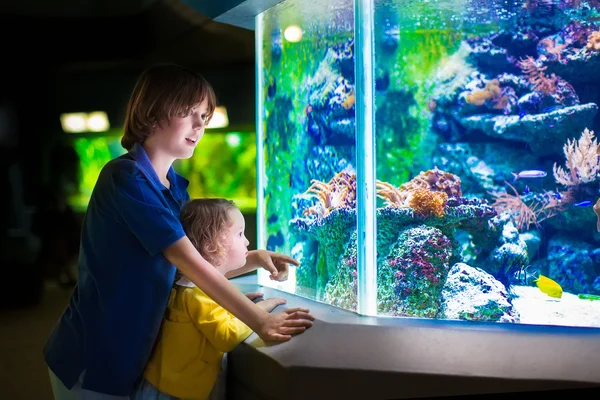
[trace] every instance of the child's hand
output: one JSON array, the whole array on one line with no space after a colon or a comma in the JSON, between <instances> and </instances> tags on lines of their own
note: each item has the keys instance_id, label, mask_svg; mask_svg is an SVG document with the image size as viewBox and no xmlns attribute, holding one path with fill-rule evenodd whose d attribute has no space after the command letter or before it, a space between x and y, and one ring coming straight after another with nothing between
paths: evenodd
<instances>
[{"instance_id":1,"label":"child's hand","mask_svg":"<svg viewBox=\"0 0 600 400\"><path fill-rule=\"evenodd\" d=\"M265 317L261 323L260 329L256 332L260 338L266 341L286 341L291 339L291 335L303 333L304 331L312 326L313 316L309 314L309 310L302 308L292 308L278 312L265 314Z\"/></svg>"},{"instance_id":2,"label":"child's hand","mask_svg":"<svg viewBox=\"0 0 600 400\"><path fill-rule=\"evenodd\" d=\"M252 301L254 301L264 296L263 293L257 292L248 292L250 293L245 293L246 297L247 297Z\"/></svg>"},{"instance_id":3,"label":"child's hand","mask_svg":"<svg viewBox=\"0 0 600 400\"><path fill-rule=\"evenodd\" d=\"M287 280L289 268L288 264L292 264L296 266L300 265L298 261L291 257L275 252L264 250L255 250L250 253L252 256L254 265L258 265L265 269L271 273L270 280L283 281Z\"/></svg>"},{"instance_id":4,"label":"child's hand","mask_svg":"<svg viewBox=\"0 0 600 400\"><path fill-rule=\"evenodd\" d=\"M270 299L263 300L256 303L261 309L267 312L270 312L279 305L285 304L286 300L279 298L268 298Z\"/></svg>"}]
</instances>

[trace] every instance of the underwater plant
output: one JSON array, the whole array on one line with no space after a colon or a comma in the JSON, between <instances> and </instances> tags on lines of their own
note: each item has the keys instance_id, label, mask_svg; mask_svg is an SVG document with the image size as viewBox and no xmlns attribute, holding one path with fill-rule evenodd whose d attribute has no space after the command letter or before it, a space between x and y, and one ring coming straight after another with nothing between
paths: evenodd
<instances>
[{"instance_id":1,"label":"underwater plant","mask_svg":"<svg viewBox=\"0 0 600 400\"><path fill-rule=\"evenodd\" d=\"M519 61L519 66L528 77L528 82L532 85L533 89L545 95L555 94L557 87L556 88L557 78L555 74L548 76L543 72L548 68L545 66L538 66L535 59L528 55L526 58Z\"/></svg>"},{"instance_id":2,"label":"underwater plant","mask_svg":"<svg viewBox=\"0 0 600 400\"><path fill-rule=\"evenodd\" d=\"M356 175L347 171L342 171L337 174L327 183L316 180L311 180L311 186L307 189L306 194L310 193L316 196L319 201L315 206L309 207L304 210L304 216L316 215L319 218L326 216L334 209L341 208L354 208L356 205Z\"/></svg>"},{"instance_id":3,"label":"underwater plant","mask_svg":"<svg viewBox=\"0 0 600 400\"><path fill-rule=\"evenodd\" d=\"M586 128L583 132L579 140L568 140L563 149L566 160L566 171L555 163L553 169L555 179L557 183L567 186L575 186L596 180L600 171L599 152L598 144L594 136L594 132Z\"/></svg>"},{"instance_id":4,"label":"underwater plant","mask_svg":"<svg viewBox=\"0 0 600 400\"><path fill-rule=\"evenodd\" d=\"M528 195L526 201L515 188L507 182L505 182L512 190L514 194L511 194L506 191L498 193L489 193L496 199L492 205L500 214L505 212L509 214L516 227L519 231L525 230L529 230L532 225L539 227L541 222L554 216L563 211L566 205L572 203L572 195L571 191L561 192L557 193L550 191L545 191L541 193Z\"/></svg>"}]
</instances>

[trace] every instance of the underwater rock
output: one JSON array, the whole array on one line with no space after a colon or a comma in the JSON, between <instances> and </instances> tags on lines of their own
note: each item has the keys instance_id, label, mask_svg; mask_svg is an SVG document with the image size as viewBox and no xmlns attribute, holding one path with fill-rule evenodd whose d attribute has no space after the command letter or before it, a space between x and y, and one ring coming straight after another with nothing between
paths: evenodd
<instances>
[{"instance_id":1,"label":"underwater rock","mask_svg":"<svg viewBox=\"0 0 600 400\"><path fill-rule=\"evenodd\" d=\"M529 169L533 165L539 164L535 156L525 149L515 147L501 142L489 143L476 143L461 142L457 143L443 143L438 146L433 156L433 164L444 170L451 171L461 177L461 184L464 192L476 197L492 199L489 193L501 191L505 182L513 179L511 172Z\"/></svg>"},{"instance_id":2,"label":"underwater rock","mask_svg":"<svg viewBox=\"0 0 600 400\"><path fill-rule=\"evenodd\" d=\"M515 115L510 116L486 114L467 117L461 119L461 123L474 137L479 132L491 137L527 143L533 152L539 156L544 155L561 154L564 143L582 131L588 126L592 126L592 122L598 111L598 106L593 103L568 107L541 114L527 115L521 118Z\"/></svg>"},{"instance_id":3,"label":"underwater rock","mask_svg":"<svg viewBox=\"0 0 600 400\"><path fill-rule=\"evenodd\" d=\"M296 267L296 271L295 275L296 281L296 294L302 295L302 293L317 287L317 281L318 279L316 265L317 267L318 243L310 239L306 240L299 240L291 251L291 256L300 262L300 266ZM312 292L310 292L305 294L312 297L316 294Z\"/></svg>"},{"instance_id":4,"label":"underwater rock","mask_svg":"<svg viewBox=\"0 0 600 400\"><path fill-rule=\"evenodd\" d=\"M600 248L597 248L589 252L589 255L591 259L594 264L600 264Z\"/></svg>"},{"instance_id":5,"label":"underwater rock","mask_svg":"<svg viewBox=\"0 0 600 400\"><path fill-rule=\"evenodd\" d=\"M526 232L520 234L520 240L524 241L527 246L527 251L528 257L530 261L535 258L541 245L542 237L540 232L532 229Z\"/></svg>"},{"instance_id":6,"label":"underwater rock","mask_svg":"<svg viewBox=\"0 0 600 400\"><path fill-rule=\"evenodd\" d=\"M308 181L312 180L327 181L339 171L343 170L351 165L346 156L346 154L339 154L344 152L340 147L328 146L314 146L311 150L305 162L305 169L307 172Z\"/></svg>"},{"instance_id":7,"label":"underwater rock","mask_svg":"<svg viewBox=\"0 0 600 400\"><path fill-rule=\"evenodd\" d=\"M535 53L537 43L539 39L535 32L529 28L518 27L516 32L503 30L491 36L490 40L494 45L507 50L508 54L515 57L520 57Z\"/></svg>"},{"instance_id":8,"label":"underwater rock","mask_svg":"<svg viewBox=\"0 0 600 400\"><path fill-rule=\"evenodd\" d=\"M271 33L271 55L273 62L277 62L281 59L282 51L282 36L281 29L274 29Z\"/></svg>"},{"instance_id":9,"label":"underwater rock","mask_svg":"<svg viewBox=\"0 0 600 400\"><path fill-rule=\"evenodd\" d=\"M284 242L284 239L282 234L280 230L275 235L273 234L269 235L266 246L266 249L270 251L277 251L277 247L283 246Z\"/></svg>"},{"instance_id":10,"label":"underwater rock","mask_svg":"<svg viewBox=\"0 0 600 400\"><path fill-rule=\"evenodd\" d=\"M468 57L468 61L477 66L480 71L487 75L495 75L507 72L520 73L519 69L516 64L517 60L514 56L508 54L506 49L496 45L488 38L473 38L466 41L470 48L470 53Z\"/></svg>"},{"instance_id":11,"label":"underwater rock","mask_svg":"<svg viewBox=\"0 0 600 400\"><path fill-rule=\"evenodd\" d=\"M506 243L495 249L490 255L487 263L481 265L482 267L499 281L503 283L506 287L509 287L516 272L525 268L525 266L529 264L529 258L527 252L527 246L524 241L519 240L519 243Z\"/></svg>"},{"instance_id":12,"label":"underwater rock","mask_svg":"<svg viewBox=\"0 0 600 400\"><path fill-rule=\"evenodd\" d=\"M547 247L547 254L548 276L562 286L563 290L576 294L589 292L592 280L589 275L593 273L594 269L592 260L590 257L592 246L585 242L575 240L561 233L560 233L549 239Z\"/></svg>"},{"instance_id":13,"label":"underwater rock","mask_svg":"<svg viewBox=\"0 0 600 400\"><path fill-rule=\"evenodd\" d=\"M349 242L344 253L340 259L336 270L325 287L323 301L331 305L341 307L353 311L357 311L357 241L356 232L353 232Z\"/></svg>"},{"instance_id":14,"label":"underwater rock","mask_svg":"<svg viewBox=\"0 0 600 400\"><path fill-rule=\"evenodd\" d=\"M355 94L353 60L354 42L350 40L340 45L329 48L324 58L320 63L315 75L308 80L304 89L308 92L309 100L307 115L307 122L308 132L317 145L353 145L355 141L355 119L354 112Z\"/></svg>"},{"instance_id":15,"label":"underwater rock","mask_svg":"<svg viewBox=\"0 0 600 400\"><path fill-rule=\"evenodd\" d=\"M600 293L600 276L599 276L593 281L592 286L592 291L595 293Z\"/></svg>"},{"instance_id":16,"label":"underwater rock","mask_svg":"<svg viewBox=\"0 0 600 400\"><path fill-rule=\"evenodd\" d=\"M546 73L550 74L553 73L576 85L585 83L600 84L600 79L598 73L600 66L600 52L586 49L588 39L592 33L598 29L597 25L579 21L574 21L570 23L558 33L542 40L539 48L544 47L543 42L550 42L554 48L558 47L559 52L554 51L555 54L549 54L545 51L540 52L543 65L547 67Z\"/></svg>"},{"instance_id":17,"label":"underwater rock","mask_svg":"<svg viewBox=\"0 0 600 400\"><path fill-rule=\"evenodd\" d=\"M512 304L506 287L491 275L480 268L475 268L463 263L455 263L449 271L442 293L442 310L438 318L498 322L519 323L519 315Z\"/></svg>"},{"instance_id":18,"label":"underwater rock","mask_svg":"<svg viewBox=\"0 0 600 400\"><path fill-rule=\"evenodd\" d=\"M317 197L312 194L306 193L300 193L292 196L292 218L299 218L303 217L303 213L305 209L312 207L319 202Z\"/></svg>"},{"instance_id":19,"label":"underwater rock","mask_svg":"<svg viewBox=\"0 0 600 400\"><path fill-rule=\"evenodd\" d=\"M600 244L600 233L597 229L597 224L598 218L597 216L590 207L567 207L566 209L555 216L545 221L548 226L558 231L574 235L580 239L591 243Z\"/></svg>"},{"instance_id":20,"label":"underwater rock","mask_svg":"<svg viewBox=\"0 0 600 400\"><path fill-rule=\"evenodd\" d=\"M378 269L378 284L384 288L378 295L378 309L385 314L434 318L440 310L440 298L443 285L446 279L451 253L451 245L449 240L439 229L423 225L406 227L400 233L385 261Z\"/></svg>"},{"instance_id":21,"label":"underwater rock","mask_svg":"<svg viewBox=\"0 0 600 400\"><path fill-rule=\"evenodd\" d=\"M309 238L318 243L317 253L315 265L316 265L317 282L316 287L318 300L324 295L325 286L337 270L339 260L346 247L348 246L351 235L356 229L356 209L337 208L332 210L328 215L322 218L295 218L290 221L290 227L299 233L303 233Z\"/></svg>"},{"instance_id":22,"label":"underwater rock","mask_svg":"<svg viewBox=\"0 0 600 400\"><path fill-rule=\"evenodd\" d=\"M383 29L381 40L381 47L386 53L390 54L394 53L398 47L399 42L400 38L400 30L397 24L386 21L385 25Z\"/></svg>"}]
</instances>

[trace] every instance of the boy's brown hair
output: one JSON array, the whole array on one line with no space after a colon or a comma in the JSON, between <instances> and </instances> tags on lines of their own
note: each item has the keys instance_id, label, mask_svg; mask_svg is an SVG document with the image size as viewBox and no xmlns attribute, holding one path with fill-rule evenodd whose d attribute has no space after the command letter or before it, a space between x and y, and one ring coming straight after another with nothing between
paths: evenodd
<instances>
[{"instance_id":1,"label":"boy's brown hair","mask_svg":"<svg viewBox=\"0 0 600 400\"><path fill-rule=\"evenodd\" d=\"M192 200L186 203L181 210L180 219L186 234L194 246L207 261L214 265L219 265L226 257L227 249L225 245L223 236L226 230L232 222L229 218L228 212L233 209L238 209L233 201L221 198L202 198Z\"/></svg>"},{"instance_id":2,"label":"boy's brown hair","mask_svg":"<svg viewBox=\"0 0 600 400\"><path fill-rule=\"evenodd\" d=\"M211 119L216 105L216 97L212 86L198 73L190 69L175 64L158 64L145 69L137 80L127 107L124 128L124 135L121 140L121 145L129 151L135 143L143 143L151 133L153 127L164 121L170 123L172 117L176 115L186 115L190 109L206 99L208 104L206 124Z\"/></svg>"}]
</instances>

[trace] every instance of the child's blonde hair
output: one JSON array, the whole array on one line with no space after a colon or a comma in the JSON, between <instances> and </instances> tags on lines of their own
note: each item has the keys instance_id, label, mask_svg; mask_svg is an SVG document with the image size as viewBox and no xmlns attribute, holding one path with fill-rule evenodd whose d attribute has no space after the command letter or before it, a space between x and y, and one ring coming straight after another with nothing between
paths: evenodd
<instances>
[{"instance_id":1,"label":"child's blonde hair","mask_svg":"<svg viewBox=\"0 0 600 400\"><path fill-rule=\"evenodd\" d=\"M230 226L232 222L229 217L228 212L233 209L238 209L233 201L221 198L204 198L192 200L185 204L181 211L180 218L184 229L187 235L194 246L207 261L214 265L220 265L227 257L227 248L224 242L225 230Z\"/></svg>"},{"instance_id":2,"label":"child's blonde hair","mask_svg":"<svg viewBox=\"0 0 600 400\"><path fill-rule=\"evenodd\" d=\"M172 64L160 64L148 68L139 76L132 93L127 108L124 126L124 135L121 140L121 145L129 151L135 143L143 143L152 132L152 128L163 121L170 123L172 117L176 115L186 115L191 108L206 100L208 104L206 123L211 119L216 105L216 98L213 88L201 75L190 69Z\"/></svg>"}]
</instances>

